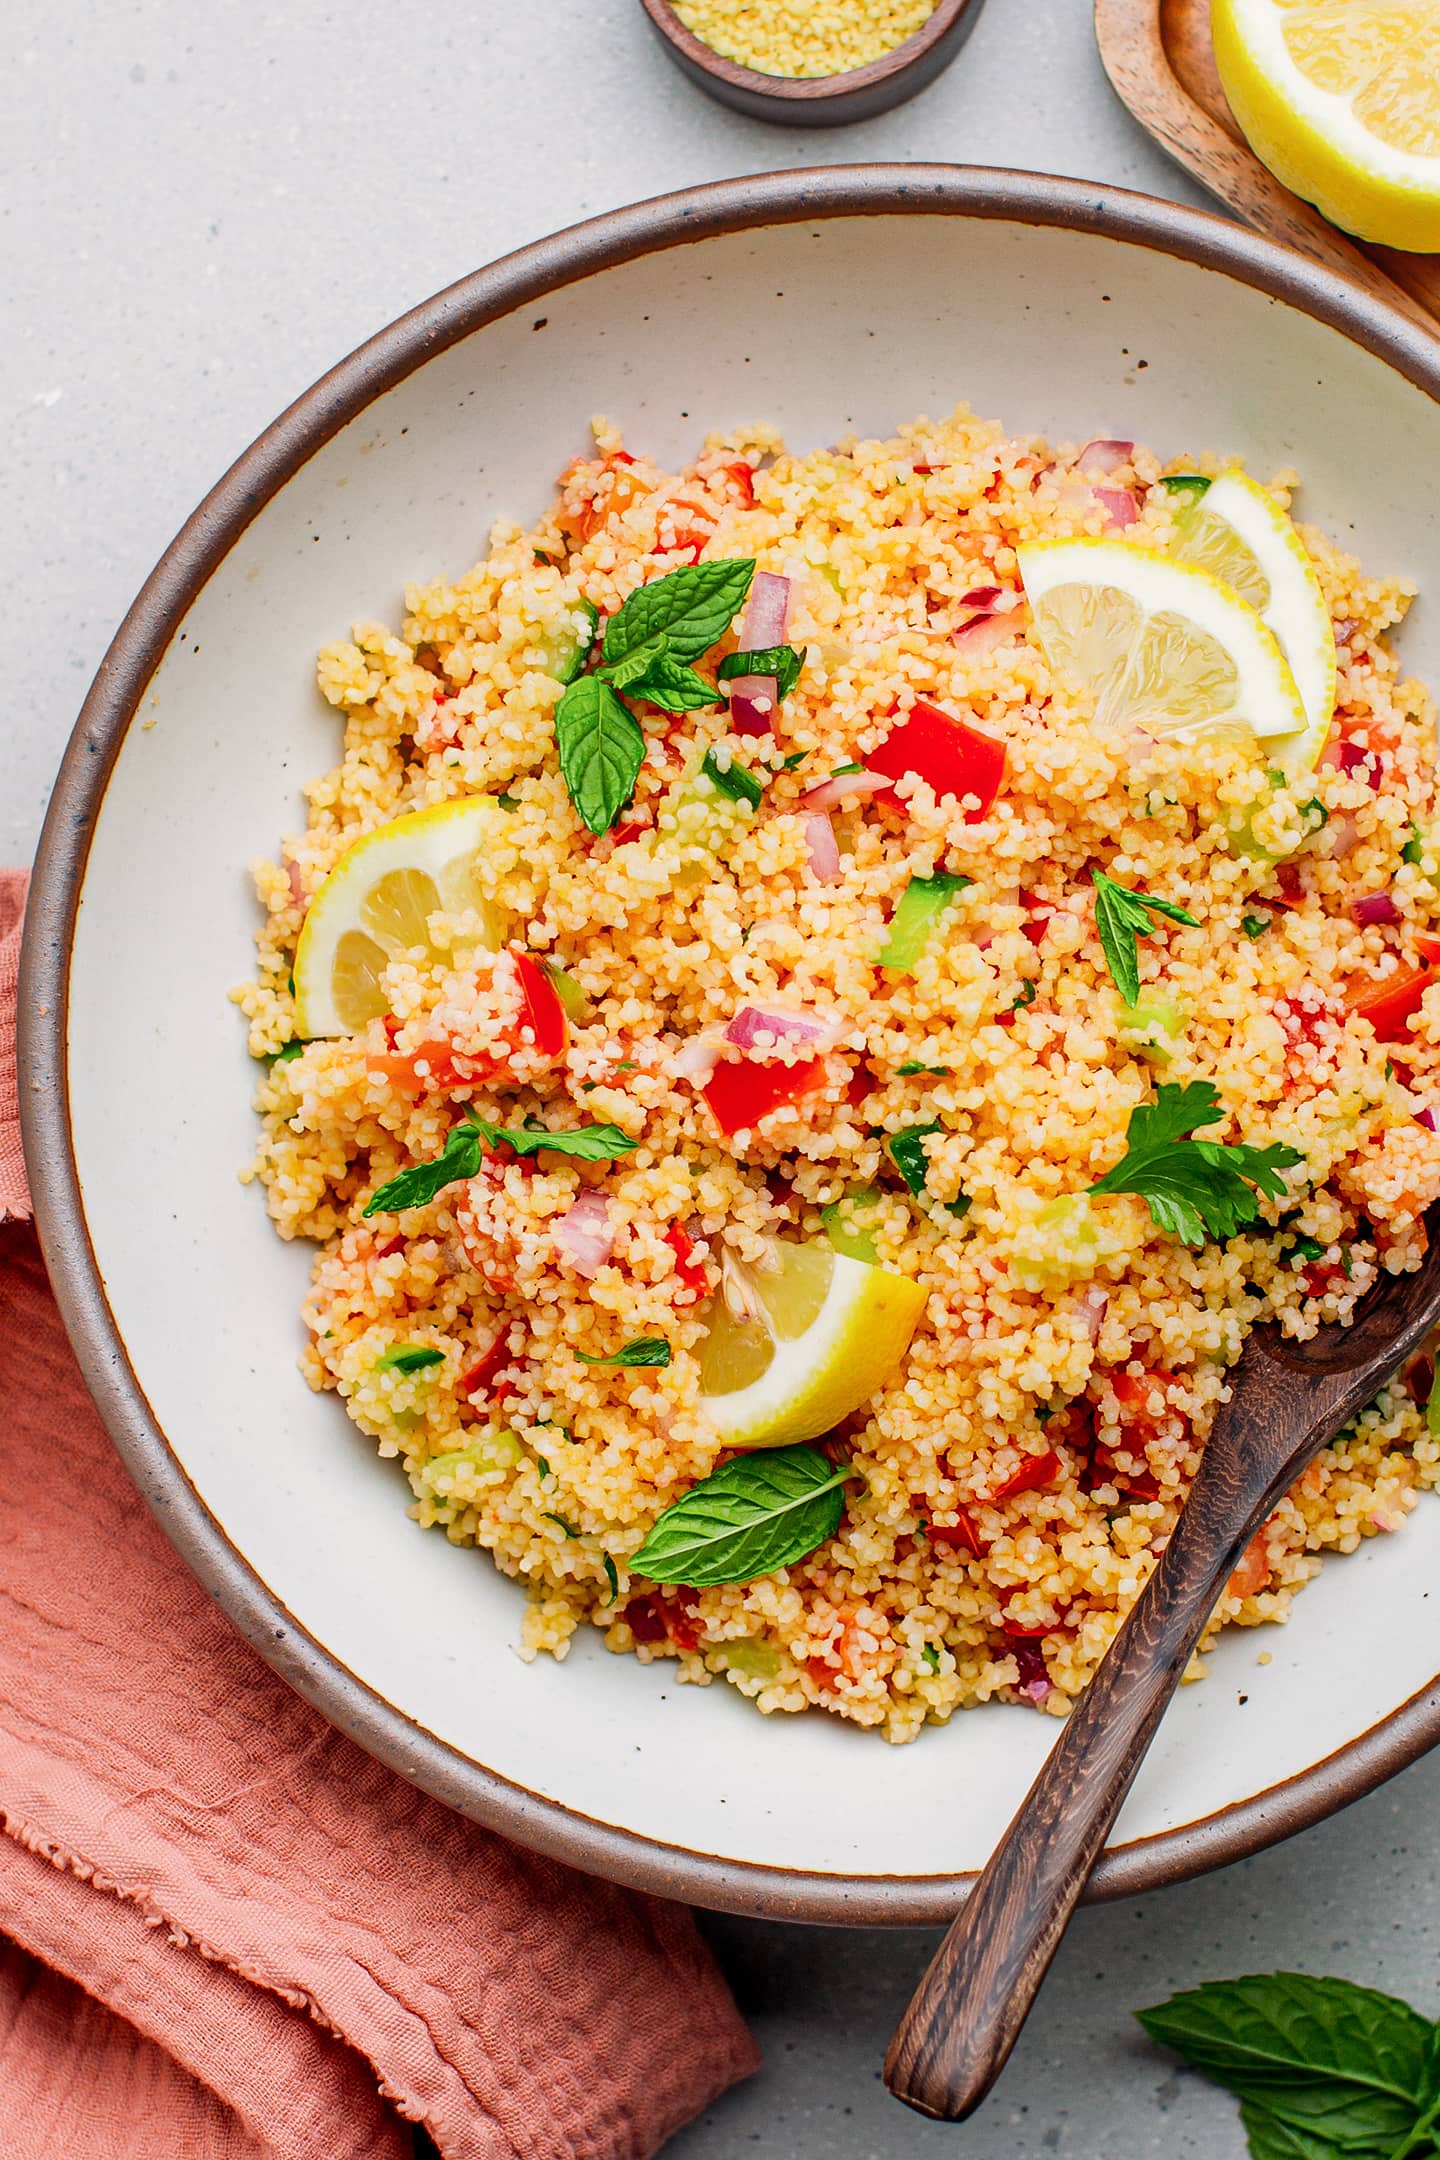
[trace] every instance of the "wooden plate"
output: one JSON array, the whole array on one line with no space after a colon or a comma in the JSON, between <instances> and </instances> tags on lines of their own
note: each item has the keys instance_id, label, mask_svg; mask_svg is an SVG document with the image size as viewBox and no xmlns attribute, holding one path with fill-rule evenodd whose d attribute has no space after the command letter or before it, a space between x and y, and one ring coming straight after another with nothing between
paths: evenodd
<instances>
[{"instance_id":1,"label":"wooden plate","mask_svg":"<svg viewBox=\"0 0 1440 2160\"><path fill-rule=\"evenodd\" d=\"M1114 89L1137 121L1172 158L1251 226L1351 279L1433 332L1440 321L1440 256L1407 253L1352 241L1272 176L1245 142L1229 109L1216 70L1209 29L1209 0L1095 0L1096 33L1102 61Z\"/></svg>"}]
</instances>

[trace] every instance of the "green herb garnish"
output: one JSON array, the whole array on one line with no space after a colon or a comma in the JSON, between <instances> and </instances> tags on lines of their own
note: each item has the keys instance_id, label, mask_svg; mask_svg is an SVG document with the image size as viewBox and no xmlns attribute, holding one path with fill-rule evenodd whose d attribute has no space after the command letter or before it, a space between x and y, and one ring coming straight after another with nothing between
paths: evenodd
<instances>
[{"instance_id":1,"label":"green herb garnish","mask_svg":"<svg viewBox=\"0 0 1440 2160\"><path fill-rule=\"evenodd\" d=\"M718 691L688 665L718 641L747 595L756 567L751 559L685 566L634 590L605 625L599 669L579 677L565 689L555 713L556 744L562 774L576 812L593 833L607 832L631 797L644 759L645 739L641 727L619 694L621 690L671 712L683 712L718 703Z\"/></svg>"},{"instance_id":2,"label":"green herb garnish","mask_svg":"<svg viewBox=\"0 0 1440 2160\"><path fill-rule=\"evenodd\" d=\"M757 650L737 651L721 661L717 670L717 679L723 682L742 677L770 678L775 680L777 704L793 691L803 669L806 657L804 650L788 645Z\"/></svg>"},{"instance_id":3,"label":"green herb garnish","mask_svg":"<svg viewBox=\"0 0 1440 2160\"><path fill-rule=\"evenodd\" d=\"M558 1525L568 1538L577 1539L580 1535L579 1529L561 1515L548 1511L544 1511L544 1517Z\"/></svg>"},{"instance_id":4,"label":"green herb garnish","mask_svg":"<svg viewBox=\"0 0 1440 2160\"><path fill-rule=\"evenodd\" d=\"M787 772L793 771L803 764L810 753L804 750L800 750L787 756L783 761L781 769Z\"/></svg>"},{"instance_id":5,"label":"green herb garnish","mask_svg":"<svg viewBox=\"0 0 1440 2160\"><path fill-rule=\"evenodd\" d=\"M1038 994L1037 985L1032 979L1022 978L1021 990L1008 1009L1013 1012L1024 1009L1034 1002Z\"/></svg>"},{"instance_id":6,"label":"green herb garnish","mask_svg":"<svg viewBox=\"0 0 1440 2160\"><path fill-rule=\"evenodd\" d=\"M1242 919L1241 927L1244 934L1250 940L1258 939L1270 926L1270 917L1254 914L1246 914Z\"/></svg>"},{"instance_id":7,"label":"green herb garnish","mask_svg":"<svg viewBox=\"0 0 1440 2160\"><path fill-rule=\"evenodd\" d=\"M499 806L508 813L514 813L520 806L519 799L508 793L501 793L496 799Z\"/></svg>"},{"instance_id":8,"label":"green herb garnish","mask_svg":"<svg viewBox=\"0 0 1440 2160\"><path fill-rule=\"evenodd\" d=\"M718 764L713 749L707 749L701 769L704 774L721 793L731 800L744 802L755 808L761 802L764 785L749 769L733 760L727 765Z\"/></svg>"},{"instance_id":9,"label":"green herb garnish","mask_svg":"<svg viewBox=\"0 0 1440 2160\"><path fill-rule=\"evenodd\" d=\"M1285 1972L1205 1984L1136 2015L1146 2032L1238 2098L1252 2160L1417 2160L1434 2152L1440 2113L1440 2029L1403 2002L1344 1979Z\"/></svg>"},{"instance_id":10,"label":"green herb garnish","mask_svg":"<svg viewBox=\"0 0 1440 2160\"><path fill-rule=\"evenodd\" d=\"M612 1603L618 1601L620 1594L619 1582L613 1559L608 1552L602 1552L601 1556L603 1565L609 1585Z\"/></svg>"},{"instance_id":11,"label":"green herb garnish","mask_svg":"<svg viewBox=\"0 0 1440 2160\"><path fill-rule=\"evenodd\" d=\"M385 1349L375 1361L374 1370L379 1371L395 1370L403 1374L411 1374L444 1363L444 1353L435 1347L397 1344Z\"/></svg>"},{"instance_id":12,"label":"green herb garnish","mask_svg":"<svg viewBox=\"0 0 1440 2160\"><path fill-rule=\"evenodd\" d=\"M1286 1189L1280 1172L1304 1160L1289 1145L1273 1143L1261 1148L1197 1141L1185 1136L1219 1121L1224 1113L1215 1087L1205 1080L1180 1085L1161 1084L1153 1103L1139 1104L1132 1113L1127 1132L1127 1152L1116 1166L1087 1190L1093 1193L1133 1193L1145 1199L1155 1225L1189 1245L1201 1246L1207 1238L1226 1238L1260 1215L1259 1203L1252 1186L1269 1198L1283 1198Z\"/></svg>"},{"instance_id":13,"label":"green herb garnish","mask_svg":"<svg viewBox=\"0 0 1440 2160\"><path fill-rule=\"evenodd\" d=\"M1205 494L1211 483L1209 479L1197 474L1176 474L1162 477L1161 484L1170 494L1183 498L1191 507Z\"/></svg>"},{"instance_id":14,"label":"green herb garnish","mask_svg":"<svg viewBox=\"0 0 1440 2160\"><path fill-rule=\"evenodd\" d=\"M851 774L857 773L866 769L857 760L837 765L830 774L832 779Z\"/></svg>"},{"instance_id":15,"label":"green herb garnish","mask_svg":"<svg viewBox=\"0 0 1440 2160\"><path fill-rule=\"evenodd\" d=\"M587 1365L631 1368L642 1367L667 1367L672 1361L672 1349L670 1343L665 1338L638 1338L626 1344L617 1352L607 1356L598 1356L575 1351L576 1358Z\"/></svg>"},{"instance_id":16,"label":"green herb garnish","mask_svg":"<svg viewBox=\"0 0 1440 2160\"><path fill-rule=\"evenodd\" d=\"M451 1184L477 1176L484 1153L507 1144L521 1157L549 1150L583 1161L611 1160L631 1151L639 1144L611 1124L594 1124L556 1133L540 1128L506 1128L473 1114L452 1128L440 1156L402 1171L377 1190L363 1211L365 1218L380 1212L397 1212L427 1204Z\"/></svg>"},{"instance_id":17,"label":"green herb garnish","mask_svg":"<svg viewBox=\"0 0 1440 2160\"><path fill-rule=\"evenodd\" d=\"M908 1061L896 1068L896 1075L902 1077L919 1075L940 1076L947 1076L950 1069L926 1064L920 1061Z\"/></svg>"},{"instance_id":18,"label":"green herb garnish","mask_svg":"<svg viewBox=\"0 0 1440 2160\"><path fill-rule=\"evenodd\" d=\"M1096 926L1109 971L1127 1006L1133 1006L1139 997L1138 939L1155 935L1154 915L1192 927L1199 927L1197 918L1176 904L1124 888L1097 868L1091 872L1096 895Z\"/></svg>"},{"instance_id":19,"label":"green herb garnish","mask_svg":"<svg viewBox=\"0 0 1440 2160\"><path fill-rule=\"evenodd\" d=\"M308 1046L306 1041L296 1038L285 1044L271 1059L271 1068L287 1063L300 1055Z\"/></svg>"},{"instance_id":20,"label":"green herb garnish","mask_svg":"<svg viewBox=\"0 0 1440 2160\"><path fill-rule=\"evenodd\" d=\"M1417 823L1412 820L1409 826L1409 836L1401 852L1401 860L1410 866L1418 866L1423 859L1424 845L1422 833Z\"/></svg>"},{"instance_id":21,"label":"green herb garnish","mask_svg":"<svg viewBox=\"0 0 1440 2160\"><path fill-rule=\"evenodd\" d=\"M661 1514L631 1562L632 1572L661 1584L700 1588L749 1582L806 1557L835 1532L843 1511L843 1486L855 1473L847 1466L837 1468L815 1449L800 1445L745 1453L711 1475Z\"/></svg>"},{"instance_id":22,"label":"green herb garnish","mask_svg":"<svg viewBox=\"0 0 1440 2160\"><path fill-rule=\"evenodd\" d=\"M938 1649L934 1644L926 1643L921 1646L921 1656L929 1671L933 1674L938 1672L940 1668L940 1654Z\"/></svg>"},{"instance_id":23,"label":"green herb garnish","mask_svg":"<svg viewBox=\"0 0 1440 2160\"><path fill-rule=\"evenodd\" d=\"M930 1122L902 1129L888 1135L886 1141L887 1150L910 1191L917 1196L925 1191L928 1168L928 1158L924 1143L927 1137L942 1130L940 1120Z\"/></svg>"},{"instance_id":24,"label":"green herb garnish","mask_svg":"<svg viewBox=\"0 0 1440 2160\"><path fill-rule=\"evenodd\" d=\"M1287 1256L1293 1261L1312 1263L1321 1259L1326 1248L1320 1243L1307 1235L1296 1238Z\"/></svg>"}]
</instances>

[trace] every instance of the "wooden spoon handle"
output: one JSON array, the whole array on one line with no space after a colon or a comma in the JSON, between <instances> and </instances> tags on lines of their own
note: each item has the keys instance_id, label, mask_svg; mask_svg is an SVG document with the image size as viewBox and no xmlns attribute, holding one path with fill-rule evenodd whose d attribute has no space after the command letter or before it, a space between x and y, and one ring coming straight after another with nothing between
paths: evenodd
<instances>
[{"instance_id":1,"label":"wooden spoon handle","mask_svg":"<svg viewBox=\"0 0 1440 2160\"><path fill-rule=\"evenodd\" d=\"M1173 1534L1143 1591L932 1962L896 2031L885 2065L885 2080L896 2096L927 2116L958 2121L974 2111L999 2075L1161 1719L1228 1576L1286 1480L1263 1445L1249 1449L1216 1431Z\"/></svg>"}]
</instances>

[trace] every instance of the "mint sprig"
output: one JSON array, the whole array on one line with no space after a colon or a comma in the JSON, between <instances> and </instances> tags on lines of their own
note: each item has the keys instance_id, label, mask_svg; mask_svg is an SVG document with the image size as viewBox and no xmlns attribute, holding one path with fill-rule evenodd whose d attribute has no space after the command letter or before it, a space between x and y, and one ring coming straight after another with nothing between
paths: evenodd
<instances>
[{"instance_id":1,"label":"mint sprig","mask_svg":"<svg viewBox=\"0 0 1440 2160\"><path fill-rule=\"evenodd\" d=\"M1137 940L1155 935L1154 915L1192 927L1199 927L1197 918L1178 905L1153 896L1124 888L1097 867L1091 873L1096 895L1096 925L1107 966L1126 1006L1135 1006L1140 990Z\"/></svg>"},{"instance_id":2,"label":"mint sprig","mask_svg":"<svg viewBox=\"0 0 1440 2160\"><path fill-rule=\"evenodd\" d=\"M672 1360L672 1346L666 1338L633 1339L611 1355L593 1355L576 1350L575 1355L580 1362L594 1366L610 1366L622 1368L656 1368L669 1366Z\"/></svg>"},{"instance_id":3,"label":"mint sprig","mask_svg":"<svg viewBox=\"0 0 1440 2160\"><path fill-rule=\"evenodd\" d=\"M710 1475L662 1513L629 1563L632 1572L662 1584L700 1588L749 1582L807 1556L836 1531L843 1511L843 1485L855 1472L845 1465L837 1469L824 1455L805 1445L745 1453Z\"/></svg>"},{"instance_id":4,"label":"mint sprig","mask_svg":"<svg viewBox=\"0 0 1440 2160\"><path fill-rule=\"evenodd\" d=\"M686 565L633 591L606 623L598 667L568 684L555 711L555 731L560 767L571 801L584 824L597 835L608 831L631 798L645 756L645 734L620 692L671 713L685 713L719 703L719 691L689 665L723 636L749 591L756 567L751 559Z\"/></svg>"},{"instance_id":5,"label":"mint sprig","mask_svg":"<svg viewBox=\"0 0 1440 2160\"><path fill-rule=\"evenodd\" d=\"M522 1157L550 1151L584 1161L612 1160L635 1149L638 1142L613 1125L600 1123L555 1132L537 1127L507 1128L473 1113L451 1129L441 1154L427 1162L410 1166L378 1188L362 1212L366 1218L381 1212L398 1212L428 1204L450 1185L476 1177L485 1154L503 1145Z\"/></svg>"},{"instance_id":6,"label":"mint sprig","mask_svg":"<svg viewBox=\"0 0 1440 2160\"><path fill-rule=\"evenodd\" d=\"M1440 2029L1404 2002L1344 1979L1282 1972L1206 1984L1136 2014L1146 2033L1237 2096L1253 2160L1418 2160L1435 2153L1440 2130Z\"/></svg>"},{"instance_id":7,"label":"mint sprig","mask_svg":"<svg viewBox=\"0 0 1440 2160\"><path fill-rule=\"evenodd\" d=\"M722 682L745 677L769 678L776 681L776 702L783 700L795 688L805 663L805 650L794 646L783 645L770 648L738 651L725 657L717 667L717 679Z\"/></svg>"},{"instance_id":8,"label":"mint sprig","mask_svg":"<svg viewBox=\"0 0 1440 2160\"><path fill-rule=\"evenodd\" d=\"M1127 1151L1118 1164L1087 1190L1093 1193L1129 1193L1144 1197L1155 1225L1190 1246L1228 1237L1260 1215L1257 1192L1272 1198L1284 1197L1286 1189L1281 1173L1304 1159L1290 1146L1276 1142L1260 1148L1192 1140L1186 1136L1221 1119L1224 1114L1215 1086L1205 1080L1178 1085L1161 1084L1153 1103L1142 1103L1133 1110L1127 1132Z\"/></svg>"}]
</instances>

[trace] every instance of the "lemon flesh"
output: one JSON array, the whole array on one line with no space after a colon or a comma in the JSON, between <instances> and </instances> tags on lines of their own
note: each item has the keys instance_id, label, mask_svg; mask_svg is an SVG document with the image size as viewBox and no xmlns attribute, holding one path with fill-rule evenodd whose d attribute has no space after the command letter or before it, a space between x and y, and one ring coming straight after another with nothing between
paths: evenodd
<instances>
[{"instance_id":1,"label":"lemon flesh","mask_svg":"<svg viewBox=\"0 0 1440 2160\"><path fill-rule=\"evenodd\" d=\"M1282 182L1351 234L1403 250L1440 250L1440 0L1212 0L1213 39L1219 76L1237 121L1256 154Z\"/></svg>"},{"instance_id":2,"label":"lemon flesh","mask_svg":"<svg viewBox=\"0 0 1440 2160\"><path fill-rule=\"evenodd\" d=\"M719 1297L707 1312L708 1332L699 1349L703 1408L729 1445L751 1447L812 1439L826 1432L873 1395L903 1358L925 1304L926 1293L916 1282L838 1253L824 1240L812 1244L776 1243L773 1266L746 1276L759 1309L753 1317L738 1318Z\"/></svg>"},{"instance_id":3,"label":"lemon flesh","mask_svg":"<svg viewBox=\"0 0 1440 2160\"><path fill-rule=\"evenodd\" d=\"M1278 761L1294 772L1312 769L1328 735L1333 717L1336 691L1336 653L1331 618L1314 567L1291 520L1262 486L1241 472L1229 472L1216 479L1194 505L1180 514L1173 556L1209 572L1246 602L1275 634L1288 663L1305 711L1306 726L1295 738L1273 745Z\"/></svg>"},{"instance_id":4,"label":"lemon flesh","mask_svg":"<svg viewBox=\"0 0 1440 2160\"><path fill-rule=\"evenodd\" d=\"M1277 638L1252 607L1205 569L1178 561L1160 551L1112 539L1082 539L1033 542L1016 549L1036 637L1052 669L1093 700L1093 724L1102 731L1142 730L1153 738L1230 736L1240 740L1300 735L1306 727L1305 708Z\"/></svg>"},{"instance_id":5,"label":"lemon flesh","mask_svg":"<svg viewBox=\"0 0 1440 2160\"><path fill-rule=\"evenodd\" d=\"M429 924L434 913L472 914L478 919L478 944L495 951L503 944L507 922L488 894L484 870L500 850L509 848L507 815L489 795L443 803L396 819L354 843L331 870L306 915L294 963L296 1029L305 1039L349 1035L389 1010L383 979L389 960L403 952L419 950L437 963L450 956L433 946Z\"/></svg>"}]
</instances>

